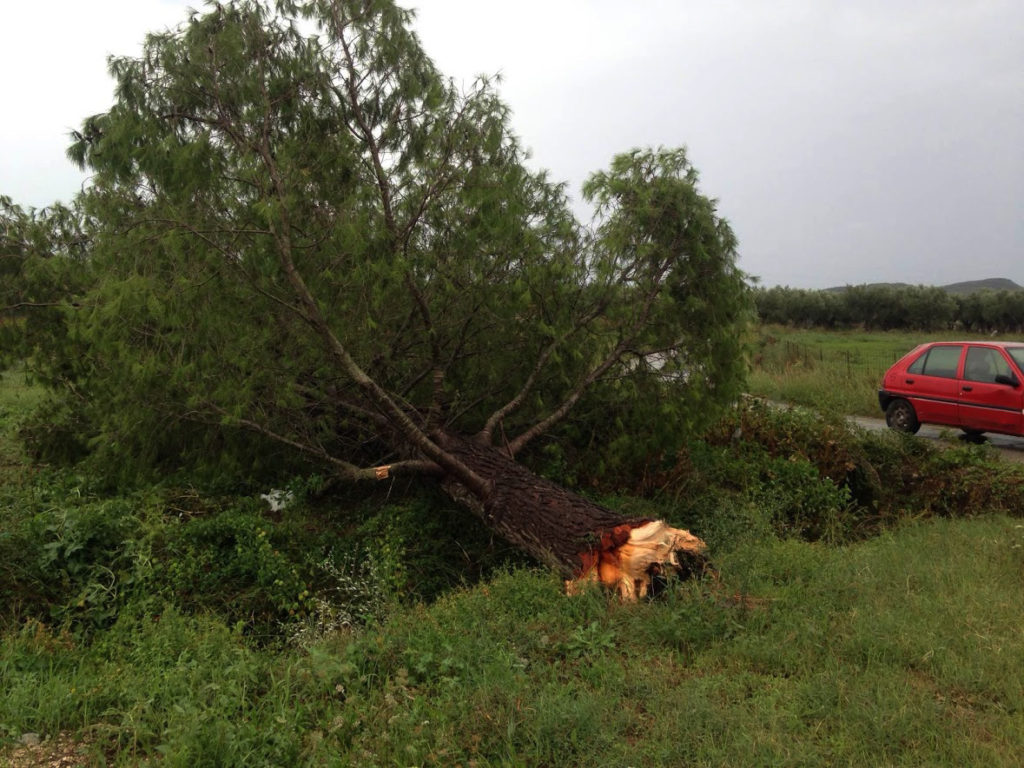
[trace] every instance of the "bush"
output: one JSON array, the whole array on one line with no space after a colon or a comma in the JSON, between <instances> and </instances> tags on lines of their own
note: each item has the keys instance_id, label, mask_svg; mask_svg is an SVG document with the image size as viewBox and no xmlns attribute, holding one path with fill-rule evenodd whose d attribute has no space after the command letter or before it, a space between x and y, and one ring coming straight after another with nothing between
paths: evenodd
<instances>
[{"instance_id":1,"label":"bush","mask_svg":"<svg viewBox=\"0 0 1024 768\"><path fill-rule=\"evenodd\" d=\"M0 487L0 623L15 626L29 617L88 634L110 626L124 610L157 613L167 604L189 613L212 611L264 642L380 620L393 604L433 599L456 586L473 583L509 563L525 562L525 556L494 540L481 522L434 491L411 487L402 501L391 501L386 494L327 495L314 484L295 483L294 504L274 513L253 497L205 495L193 489L160 488L116 497L93 489L80 477L63 471L44 473L20 487Z\"/></svg>"},{"instance_id":2,"label":"bush","mask_svg":"<svg viewBox=\"0 0 1024 768\"><path fill-rule=\"evenodd\" d=\"M862 539L911 518L931 515L958 516L999 513L1019 516L1024 508L1024 466L993 457L984 446L941 447L900 434L868 432L800 409L779 409L752 400L741 405L705 435L689 442L671 463L665 462L645 477L646 495L656 515L690 528L718 550L769 536L841 543Z\"/></svg>"}]
</instances>

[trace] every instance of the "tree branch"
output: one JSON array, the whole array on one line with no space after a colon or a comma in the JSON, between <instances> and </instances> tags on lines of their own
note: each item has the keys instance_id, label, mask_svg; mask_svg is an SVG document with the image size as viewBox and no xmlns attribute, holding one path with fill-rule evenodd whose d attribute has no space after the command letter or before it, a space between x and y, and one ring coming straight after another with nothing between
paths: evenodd
<instances>
[{"instance_id":1,"label":"tree branch","mask_svg":"<svg viewBox=\"0 0 1024 768\"><path fill-rule=\"evenodd\" d=\"M488 446L492 443L494 429L520 407L532 389L545 365L559 345L564 343L601 314L606 304L606 299L602 298L594 306L590 312L584 313L570 329L558 339L552 340L551 344L542 352L529 376L523 386L510 401L493 413L487 420L483 429L473 439Z\"/></svg>"},{"instance_id":2,"label":"tree branch","mask_svg":"<svg viewBox=\"0 0 1024 768\"><path fill-rule=\"evenodd\" d=\"M492 485L450 453L444 450L428 437L382 387L359 366L332 330L308 287L296 267L292 255L287 195L285 186L271 149L268 129L265 124L258 150L261 159L269 174L279 203L280 227L270 221L270 228L276 243L279 262L294 293L304 308L309 324L321 338L330 357L357 385L403 437L416 449L462 483L481 499L488 498Z\"/></svg>"},{"instance_id":3,"label":"tree branch","mask_svg":"<svg viewBox=\"0 0 1024 768\"><path fill-rule=\"evenodd\" d=\"M10 305L0 307L0 312L13 311L26 308L43 308L69 305L77 308L79 304L73 302L59 301L51 302L20 302Z\"/></svg>"},{"instance_id":4,"label":"tree branch","mask_svg":"<svg viewBox=\"0 0 1024 768\"><path fill-rule=\"evenodd\" d=\"M509 455L514 458L529 442L546 432L565 417L592 384L621 359L622 355L630 349L638 336L645 326L654 302L662 291L664 277L671 263L667 260L659 265L652 276L652 286L639 311L627 336L623 336L608 355L580 381L561 404L547 417L539 421L507 444Z\"/></svg>"},{"instance_id":5,"label":"tree branch","mask_svg":"<svg viewBox=\"0 0 1024 768\"><path fill-rule=\"evenodd\" d=\"M230 420L239 426L314 457L332 466L337 474L347 480L356 481L378 480L393 474L421 474L438 475L442 473L441 467L432 461L411 460L401 461L379 467L361 467L337 458L320 447L287 437L255 421L248 419L240 418ZM210 405L213 410L226 415L224 410L216 406ZM380 472L386 468L387 472Z\"/></svg>"}]
</instances>

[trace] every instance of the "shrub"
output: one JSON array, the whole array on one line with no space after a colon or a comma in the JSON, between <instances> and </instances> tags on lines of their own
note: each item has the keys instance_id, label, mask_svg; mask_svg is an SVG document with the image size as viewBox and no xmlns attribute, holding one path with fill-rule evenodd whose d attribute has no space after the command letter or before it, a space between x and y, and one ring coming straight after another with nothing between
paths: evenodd
<instances>
[{"instance_id":1,"label":"shrub","mask_svg":"<svg viewBox=\"0 0 1024 768\"><path fill-rule=\"evenodd\" d=\"M804 410L775 408L753 400L742 404L701 438L690 441L671 463L666 462L646 477L646 495L665 518L691 528L717 549L768 536L791 537L840 543L861 539L912 517L933 515L952 516L999 513L1019 516L1024 508L1024 466L996 458L982 446L942 447L901 434L869 432Z\"/></svg>"}]
</instances>

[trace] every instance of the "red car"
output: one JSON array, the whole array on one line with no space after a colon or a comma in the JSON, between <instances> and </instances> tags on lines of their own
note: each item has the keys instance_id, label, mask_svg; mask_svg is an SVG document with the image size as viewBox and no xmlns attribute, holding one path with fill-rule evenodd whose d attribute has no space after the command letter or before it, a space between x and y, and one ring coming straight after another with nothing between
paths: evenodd
<instances>
[{"instance_id":1,"label":"red car","mask_svg":"<svg viewBox=\"0 0 1024 768\"><path fill-rule=\"evenodd\" d=\"M896 363L885 373L879 395L879 401L889 428L915 434L923 422L956 427L974 436L988 431L1024 437L1024 342L935 342L919 346Z\"/></svg>"}]
</instances>

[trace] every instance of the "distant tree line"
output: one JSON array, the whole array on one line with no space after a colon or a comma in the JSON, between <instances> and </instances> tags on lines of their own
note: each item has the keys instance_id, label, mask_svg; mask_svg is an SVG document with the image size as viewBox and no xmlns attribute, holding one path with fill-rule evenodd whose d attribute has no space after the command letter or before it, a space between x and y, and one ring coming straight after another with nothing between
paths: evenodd
<instances>
[{"instance_id":1,"label":"distant tree line","mask_svg":"<svg viewBox=\"0 0 1024 768\"><path fill-rule=\"evenodd\" d=\"M1024 291L982 291L961 295L954 295L939 287L915 286L859 285L840 290L811 290L786 287L758 288L754 291L757 313L762 322L794 326L842 329L862 327L868 330L920 330L924 331L955 330L984 333L1024 333Z\"/></svg>"}]
</instances>

